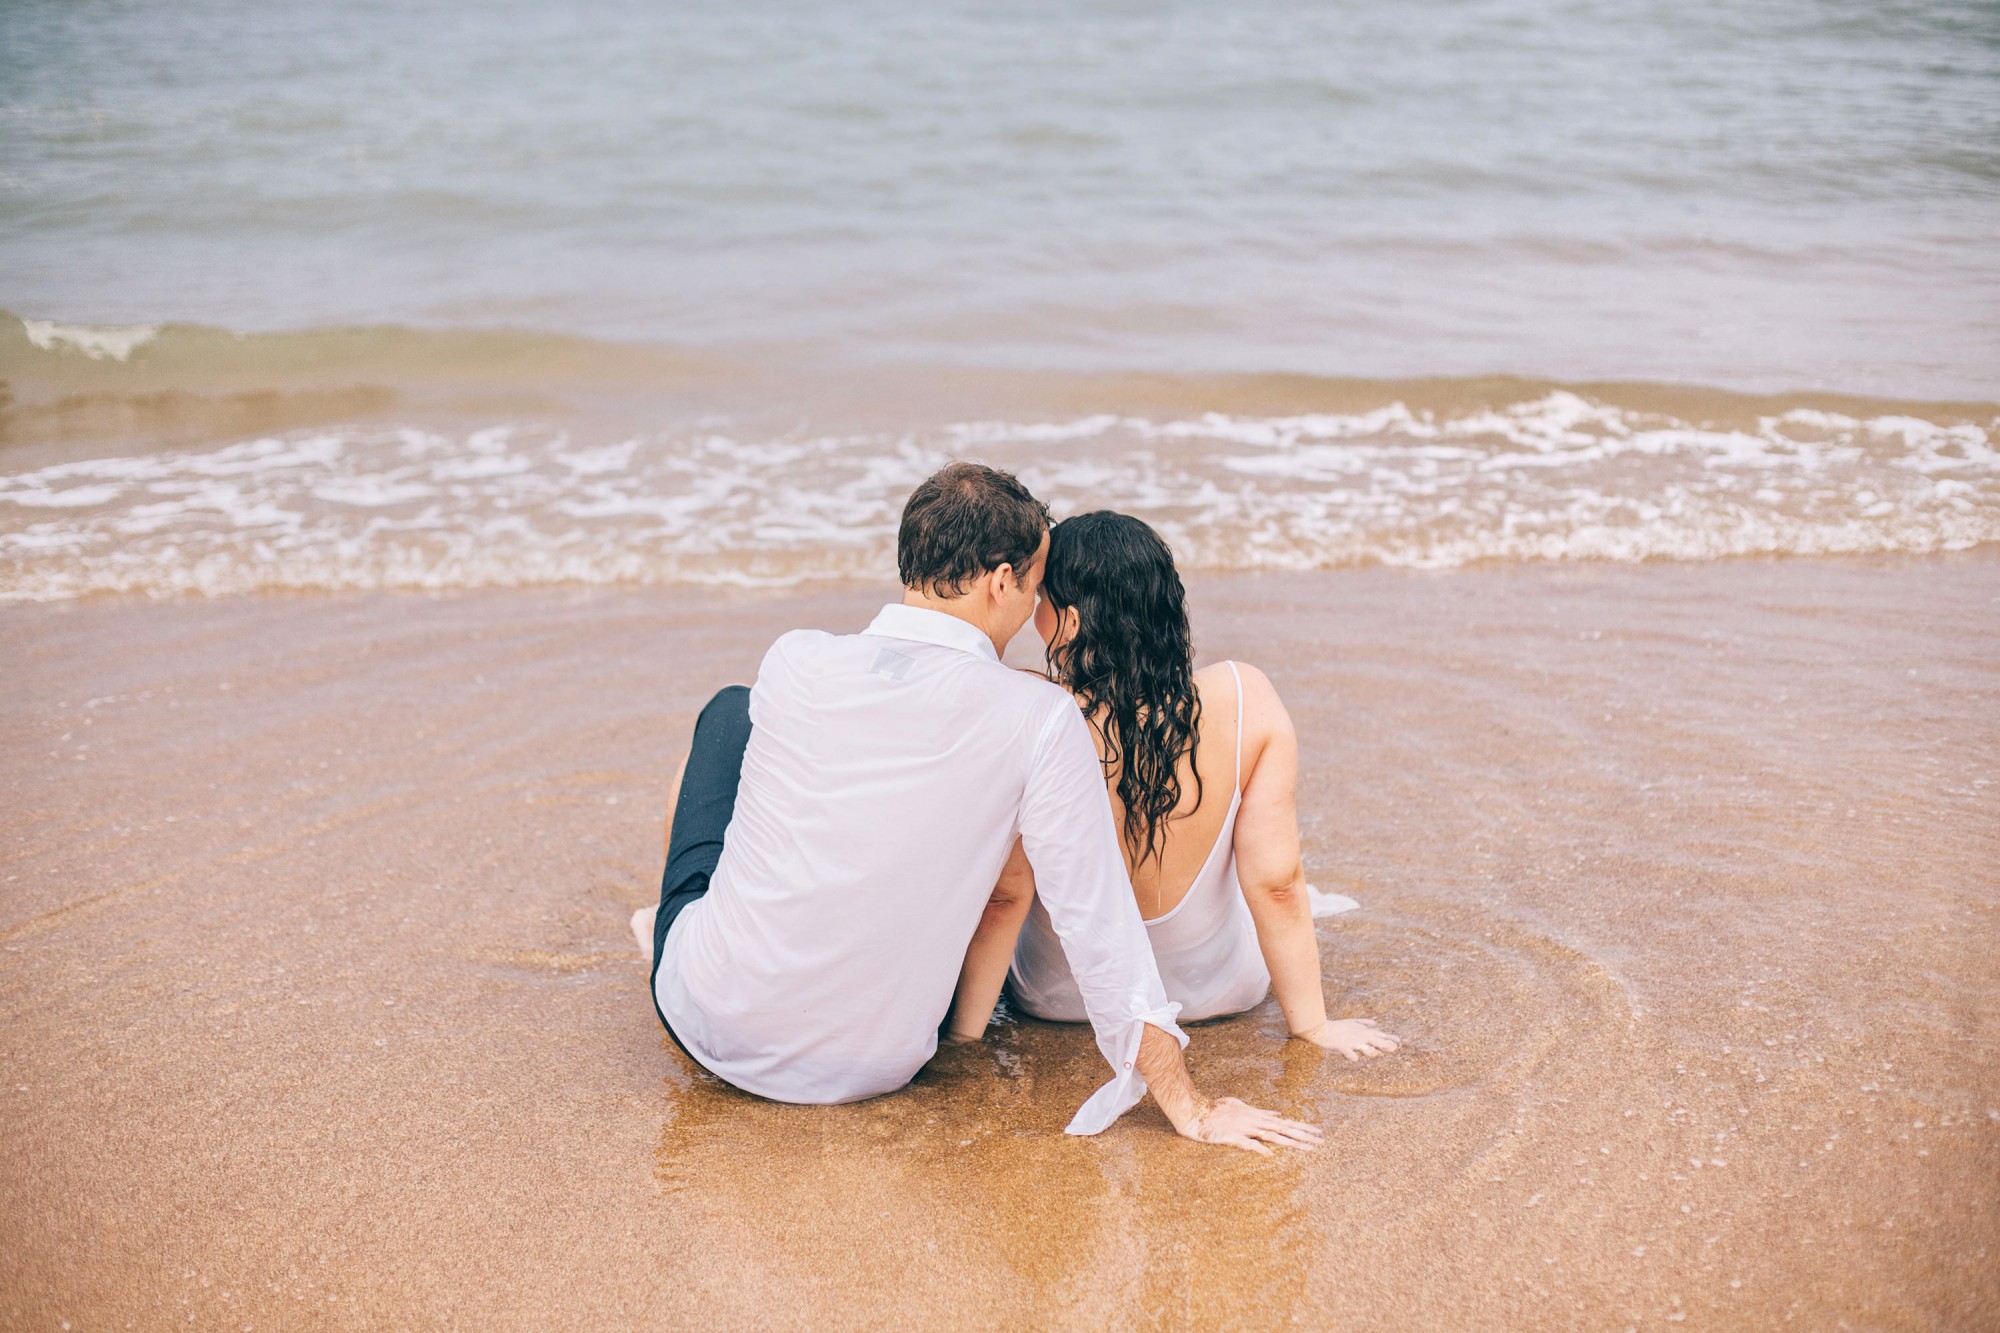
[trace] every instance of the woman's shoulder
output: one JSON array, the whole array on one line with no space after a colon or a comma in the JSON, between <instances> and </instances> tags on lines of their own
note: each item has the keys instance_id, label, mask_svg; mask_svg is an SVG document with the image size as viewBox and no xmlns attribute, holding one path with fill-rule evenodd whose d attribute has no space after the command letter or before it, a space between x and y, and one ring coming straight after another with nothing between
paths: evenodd
<instances>
[{"instance_id":1,"label":"woman's shoulder","mask_svg":"<svg viewBox=\"0 0 2000 1333\"><path fill-rule=\"evenodd\" d=\"M1211 690L1221 689L1223 699L1236 695L1238 681L1246 742L1263 735L1288 717L1276 687L1265 672L1252 664L1238 660L1222 660L1197 669L1195 678L1198 690L1207 698Z\"/></svg>"},{"instance_id":2,"label":"woman's shoulder","mask_svg":"<svg viewBox=\"0 0 2000 1333\"><path fill-rule=\"evenodd\" d=\"M1198 689L1205 692L1215 687L1220 686L1233 692L1239 679L1245 696L1252 699L1262 696L1276 698L1276 689L1265 672L1254 665L1240 660L1224 659L1196 669L1194 676Z\"/></svg>"}]
</instances>

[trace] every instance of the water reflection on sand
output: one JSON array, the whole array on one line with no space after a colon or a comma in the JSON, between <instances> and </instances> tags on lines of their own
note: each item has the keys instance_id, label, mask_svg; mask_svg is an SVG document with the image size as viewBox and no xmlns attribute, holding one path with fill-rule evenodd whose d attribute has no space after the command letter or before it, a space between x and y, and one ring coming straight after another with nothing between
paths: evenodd
<instances>
[{"instance_id":1,"label":"water reflection on sand","mask_svg":"<svg viewBox=\"0 0 2000 1333\"><path fill-rule=\"evenodd\" d=\"M1272 1008L1194 1029L1191 1062L1201 1082L1325 1124L1326 1148L1267 1159L1183 1143L1144 1105L1091 1141L1059 1131L1102 1074L1086 1032L1010 1019L985 1045L947 1050L903 1093L843 1108L779 1107L696 1077L657 1028L625 922L657 885L661 793L695 710L715 681L743 677L779 628L864 624L880 588L744 594L657 590L70 603L5 608L14 682L0 712L11 823L0 908L0 1011L11 1153L0 1156L0 1322L390 1325L1067 1328L1347 1327L1984 1326L2000 1302L1991 1255L2000 1226L2000 982L1995 973L1995 559L1955 558L1196 578L1189 589L1200 657L1252 660L1285 692L1307 756L1299 806L1308 872L1362 906L1318 927L1333 1012L1374 1017L1409 1040L1396 1056L1357 1066L1284 1042Z\"/></svg>"},{"instance_id":2,"label":"water reflection on sand","mask_svg":"<svg viewBox=\"0 0 2000 1333\"><path fill-rule=\"evenodd\" d=\"M1620 1067L1624 1089L1641 1103L1657 1100L1633 1059L1630 1006L1620 980L1572 950L1497 922L1447 913L1446 929L1364 915L1322 927L1324 964L1344 1012L1379 1014L1410 1040L1397 1057L1352 1065L1285 1038L1274 1002L1241 1017L1190 1026L1194 1067L1206 1085L1328 1126L1331 1140L1319 1154L1260 1157L1190 1151L1148 1105L1096 1141L1063 1137L1062 1122L1102 1074L1086 1028L1003 1018L984 1044L942 1051L905 1092L842 1108L797 1108L744 1095L700 1071L677 1052L660 1135L656 1176L664 1188L748 1252L776 1238L809 1238L804 1250L885 1274L917 1295L944 1294L969 1271L1002 1281L1028 1323L1046 1327L1111 1303L1143 1322L1191 1328L1312 1322L1320 1285L1342 1286L1378 1261L1352 1247L1353 1236L1422 1235L1451 1207L1476 1220L1481 1186L1529 1176L1519 1129L1527 1108L1560 1096L1568 1070ZM1414 1128L1424 1140L1419 1155L1383 1139ZM1645 1155L1629 1124L1615 1135ZM1392 1159L1393 1179L1364 1184ZM1329 1247L1328 1222L1350 1241Z\"/></svg>"}]
</instances>

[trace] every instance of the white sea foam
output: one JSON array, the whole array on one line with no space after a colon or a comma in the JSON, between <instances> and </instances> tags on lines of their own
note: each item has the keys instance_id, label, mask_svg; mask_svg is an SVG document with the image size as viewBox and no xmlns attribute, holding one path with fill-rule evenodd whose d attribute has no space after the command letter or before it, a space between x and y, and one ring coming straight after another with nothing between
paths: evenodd
<instances>
[{"instance_id":1,"label":"white sea foam","mask_svg":"<svg viewBox=\"0 0 2000 1333\"><path fill-rule=\"evenodd\" d=\"M22 319L23 331L31 343L40 350L57 352L74 351L94 360L111 359L123 362L139 347L152 340L159 332L158 325L104 326L69 325L51 321Z\"/></svg>"},{"instance_id":2,"label":"white sea foam","mask_svg":"<svg viewBox=\"0 0 2000 1333\"><path fill-rule=\"evenodd\" d=\"M881 577L892 568L896 518L911 486L949 457L976 456L1014 469L1061 513L1106 506L1142 515L1166 535L1191 569L1305 569L1374 564L1437 569L1488 560L1705 560L1739 556L1951 551L2000 540L2000 424L1935 423L1904 416L1864 420L1800 409L1727 430L1632 413L1562 392L1497 409L1446 416L1393 403L1364 413L1255 417L1208 414L1170 421L1102 414L1057 421L971 421L913 434L743 439L703 427L620 440L578 441L561 432L498 426L458 437L413 429L324 431L248 441L227 448L65 464L0 478L0 599L53 599L104 591L219 594L266 588L430 588L614 582L770 585L823 577Z\"/></svg>"}]
</instances>

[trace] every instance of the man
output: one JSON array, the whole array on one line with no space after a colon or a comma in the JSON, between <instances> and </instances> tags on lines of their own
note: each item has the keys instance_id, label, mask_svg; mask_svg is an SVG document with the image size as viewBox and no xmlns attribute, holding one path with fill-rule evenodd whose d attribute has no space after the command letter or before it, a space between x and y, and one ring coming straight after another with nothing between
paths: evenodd
<instances>
[{"instance_id":1,"label":"man","mask_svg":"<svg viewBox=\"0 0 2000 1333\"><path fill-rule=\"evenodd\" d=\"M858 636L796 630L766 653L754 687L723 689L701 713L675 801L660 905L652 923L655 1008L675 1041L700 1065L741 1089L777 1100L814 1104L858 1100L901 1088L933 1055L969 942L1006 868L1024 856L1078 983L1111 1077L1075 1114L1069 1133L1098 1133L1149 1091L1181 1135L1268 1153L1268 1144L1315 1147L1320 1131L1230 1098L1210 1102L1192 1087L1174 1005L1166 1000L1122 862L1094 745L1074 701L1054 684L1002 666L999 654L1033 611L1048 539L1048 513L1011 474L956 462L918 486L903 512L897 557L905 593Z\"/></svg>"}]
</instances>

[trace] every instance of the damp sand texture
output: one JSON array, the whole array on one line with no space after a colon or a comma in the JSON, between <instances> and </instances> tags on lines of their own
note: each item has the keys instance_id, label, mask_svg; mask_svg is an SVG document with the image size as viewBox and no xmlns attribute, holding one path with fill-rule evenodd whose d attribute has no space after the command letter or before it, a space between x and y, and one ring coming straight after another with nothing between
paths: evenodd
<instances>
[{"instance_id":1,"label":"damp sand texture","mask_svg":"<svg viewBox=\"0 0 2000 1333\"><path fill-rule=\"evenodd\" d=\"M1201 576L1191 589L1200 653L1264 665L1294 708L1305 758L1300 807L1310 874L1363 906L1319 927L1332 1012L1372 1015L1409 1040L1402 1054L1358 1067L1282 1041L1274 1005L1192 1031L1197 1078L1327 1126L1326 1149L1269 1160L1182 1143L1148 1103L1091 1141L1059 1132L1100 1071L1084 1031L1009 1020L983 1045L946 1051L901 1094L835 1109L780 1106L738 1094L691 1069L658 1030L624 920L655 891L663 790L696 708L788 626L859 626L887 590L860 584L782 593L649 589L266 596L150 603L106 598L5 608L4 805L0 1323L9 1328L523 1326L1077 1328L1992 1327L2000 1316L2000 1078L1996 1078L1996 780L2000 780L2000 559L1944 557Z\"/></svg>"}]
</instances>

